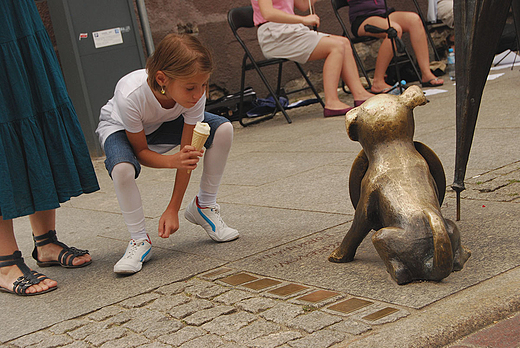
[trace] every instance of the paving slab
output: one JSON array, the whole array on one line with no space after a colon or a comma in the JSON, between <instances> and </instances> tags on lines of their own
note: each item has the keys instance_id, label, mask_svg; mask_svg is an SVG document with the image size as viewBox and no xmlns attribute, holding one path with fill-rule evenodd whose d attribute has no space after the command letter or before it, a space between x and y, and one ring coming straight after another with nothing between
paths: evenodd
<instances>
[{"instance_id":1,"label":"paving slab","mask_svg":"<svg viewBox=\"0 0 520 348\"><path fill-rule=\"evenodd\" d=\"M353 215L354 210L350 202L348 191L348 172L345 163L341 164L346 156L342 155L330 154L328 161L334 161L325 165L318 164L312 168L307 169L293 175L287 175L277 180L255 187L245 189L249 194L239 192L224 197L222 201L248 206L261 206L301 211L332 213ZM322 154L316 154L314 158L323 158ZM316 176L320 176L323 180L316 182ZM348 155L355 158L357 153ZM337 181L337 185L330 184ZM295 196L299 198L295 202Z\"/></svg>"},{"instance_id":2,"label":"paving slab","mask_svg":"<svg viewBox=\"0 0 520 348\"><path fill-rule=\"evenodd\" d=\"M316 212L292 209L277 209L270 207L260 207L241 204L234 204L222 203L222 215L228 225L238 229L241 236L233 242L217 244L210 239L200 226L193 225L187 222L183 231L179 231L167 240L154 239L161 243L174 243L173 248L182 252L195 254L228 261L233 261L247 257L277 246L339 224L345 220L345 216L339 214ZM280 225L280 221L285 222Z\"/></svg>"}]
</instances>

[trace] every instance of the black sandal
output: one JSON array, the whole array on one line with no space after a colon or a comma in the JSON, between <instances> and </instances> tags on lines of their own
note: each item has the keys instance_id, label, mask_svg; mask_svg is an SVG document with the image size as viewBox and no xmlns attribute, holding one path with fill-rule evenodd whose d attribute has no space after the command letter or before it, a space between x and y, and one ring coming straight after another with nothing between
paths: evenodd
<instances>
[{"instance_id":1,"label":"black sandal","mask_svg":"<svg viewBox=\"0 0 520 348\"><path fill-rule=\"evenodd\" d=\"M3 291L23 296L37 295L52 291L58 288L56 287L51 287L46 290L34 293L26 293L26 291L30 286L38 284L44 280L49 278L42 274L30 269L24 262L21 252L19 250L10 255L4 256L0 256L0 268L15 265L22 271L23 275L18 278L13 284L12 290L0 286L0 290Z\"/></svg>"},{"instance_id":2,"label":"black sandal","mask_svg":"<svg viewBox=\"0 0 520 348\"><path fill-rule=\"evenodd\" d=\"M76 257L85 255L89 254L88 250L84 250L78 249L74 247L69 247L63 243L58 241L56 235L56 230L50 230L50 231L40 236L33 236L33 238L35 245L32 256L36 261L37 265L41 267L47 267L52 266L59 265L66 268L77 268L84 267L92 263L92 260L79 265L73 265L73 261ZM64 249L60 253L57 261L39 261L38 258L37 248L51 243L58 245Z\"/></svg>"}]
</instances>

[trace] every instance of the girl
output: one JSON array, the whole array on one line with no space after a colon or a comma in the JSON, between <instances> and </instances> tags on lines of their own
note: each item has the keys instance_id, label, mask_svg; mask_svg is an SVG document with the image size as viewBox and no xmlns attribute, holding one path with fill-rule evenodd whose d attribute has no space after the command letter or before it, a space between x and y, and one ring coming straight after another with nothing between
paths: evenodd
<instances>
[{"instance_id":1,"label":"girl","mask_svg":"<svg viewBox=\"0 0 520 348\"><path fill-rule=\"evenodd\" d=\"M204 165L199 192L186 209L185 216L190 222L202 226L213 240L224 243L238 238L238 231L227 226L222 219L216 197L232 141L233 127L227 119L205 112L205 90L214 65L209 52L194 36L170 34L163 39L147 62L146 68L129 73L117 83L113 98L102 108L97 133L106 155L105 165L112 179L124 220L128 228L131 239L124 255L114 266L114 273L131 274L140 271L143 263L151 257L151 241L145 229L145 219L139 191L135 181L140 172L140 165L156 168L177 168L173 193L169 204L160 218L158 232L160 237L167 238L179 229L179 212L184 194L188 184L191 170L195 169L202 153L190 145L194 127L197 121L204 121L210 125L212 131L204 146L208 149L204 159ZM163 154L180 144L180 151L172 155Z\"/></svg>"},{"instance_id":2,"label":"girl","mask_svg":"<svg viewBox=\"0 0 520 348\"><path fill-rule=\"evenodd\" d=\"M98 184L85 141L71 101L68 95L58 62L52 45L33 0L1 1L0 23L0 100L0 290L21 295L36 295L57 289L57 282L29 268L25 263L14 236L13 218L29 216L35 245L32 255L40 267L58 265L69 268L83 267L91 263L92 259L87 251L68 247L57 240L55 229L56 208L72 197L99 190Z\"/></svg>"},{"instance_id":3,"label":"girl","mask_svg":"<svg viewBox=\"0 0 520 348\"><path fill-rule=\"evenodd\" d=\"M315 4L316 0L251 0L254 11L254 23L258 28L257 35L262 52L266 58L285 58L301 63L314 60L325 59L323 70L323 81L325 100L324 117L337 116L343 115L352 108L339 100L337 90L340 76L350 90L354 98L354 106L357 106L373 95L365 90L360 81L356 64L353 55L350 43L347 38L312 31L306 26L320 26L320 18L315 14L304 16L294 15L294 8L304 11L309 11L309 3Z\"/></svg>"},{"instance_id":4,"label":"girl","mask_svg":"<svg viewBox=\"0 0 520 348\"><path fill-rule=\"evenodd\" d=\"M410 38L417 60L421 74L422 87L435 87L443 85L443 80L436 77L430 69L429 54L426 34L420 16L414 12L396 11L391 7L386 14L386 12L384 0L348 0L349 6L349 17L352 27L352 33L357 36L372 36L384 39L379 50L375 68L372 89L372 93L385 93L390 91L393 87L386 83L384 78L389 64L393 57L393 53L391 40L387 38L385 33L379 34L366 32L364 28L367 23L380 28L387 29L388 25L387 17L389 17L391 26L398 32L398 36L401 37L403 32L410 32Z\"/></svg>"}]
</instances>

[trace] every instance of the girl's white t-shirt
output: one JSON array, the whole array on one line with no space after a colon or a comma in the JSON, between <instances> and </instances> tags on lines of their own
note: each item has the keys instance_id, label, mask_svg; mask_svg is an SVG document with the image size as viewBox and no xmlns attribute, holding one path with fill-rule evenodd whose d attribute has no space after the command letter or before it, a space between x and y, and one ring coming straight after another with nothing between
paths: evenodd
<instances>
[{"instance_id":1,"label":"girl's white t-shirt","mask_svg":"<svg viewBox=\"0 0 520 348\"><path fill-rule=\"evenodd\" d=\"M96 132L99 138L102 148L104 148L105 139L116 131L125 130L131 133L137 133L144 130L145 135L149 135L159 128L163 123L174 120L182 115L186 124L194 125L199 121L203 121L206 98L205 94L200 98L196 105L190 108L185 108L176 102L175 107L168 109L163 108L157 100L147 82L147 74L145 69L141 69L130 73L121 78L116 86L113 98L108 101L106 105L102 107L100 114L100 120Z\"/></svg>"}]
</instances>

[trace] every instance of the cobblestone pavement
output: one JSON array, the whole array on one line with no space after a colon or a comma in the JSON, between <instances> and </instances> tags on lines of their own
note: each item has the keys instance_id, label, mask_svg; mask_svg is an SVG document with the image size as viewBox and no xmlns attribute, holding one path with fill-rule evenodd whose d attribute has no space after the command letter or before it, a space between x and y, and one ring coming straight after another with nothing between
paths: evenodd
<instances>
[{"instance_id":1,"label":"cobblestone pavement","mask_svg":"<svg viewBox=\"0 0 520 348\"><path fill-rule=\"evenodd\" d=\"M244 272L222 267L185 281L173 283L95 311L80 317L58 323L48 328L6 343L3 347L103 347L218 347L227 348L250 347L269 348L276 347L289 348L327 348L348 338L367 332L375 326L395 321L410 314L407 309L377 301L353 297L346 294Z\"/></svg>"}]
</instances>

